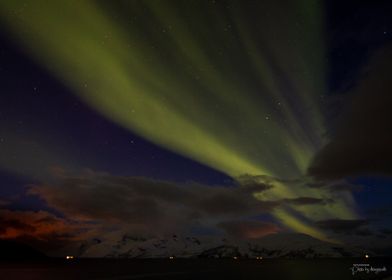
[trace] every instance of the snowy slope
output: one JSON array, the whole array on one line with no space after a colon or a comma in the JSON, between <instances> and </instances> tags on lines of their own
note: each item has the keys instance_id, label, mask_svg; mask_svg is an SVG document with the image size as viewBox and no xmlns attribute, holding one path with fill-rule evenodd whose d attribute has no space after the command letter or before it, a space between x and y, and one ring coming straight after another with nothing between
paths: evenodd
<instances>
[{"instance_id":1,"label":"snowy slope","mask_svg":"<svg viewBox=\"0 0 392 280\"><path fill-rule=\"evenodd\" d=\"M97 239L91 240L80 245L77 255L81 257L103 257L126 258L167 258L171 256L182 258L221 258L228 257L253 258L257 257L270 258L280 257L291 258L337 257L363 256L365 252L361 250L353 248L347 248L340 245L326 242L319 240L304 234L299 234L287 233L285 234L273 234L257 240L240 240L218 237L181 237L174 235L168 238L152 238L148 239L141 237L137 237L130 235L121 235L115 242L111 241L105 241Z\"/></svg>"}]
</instances>

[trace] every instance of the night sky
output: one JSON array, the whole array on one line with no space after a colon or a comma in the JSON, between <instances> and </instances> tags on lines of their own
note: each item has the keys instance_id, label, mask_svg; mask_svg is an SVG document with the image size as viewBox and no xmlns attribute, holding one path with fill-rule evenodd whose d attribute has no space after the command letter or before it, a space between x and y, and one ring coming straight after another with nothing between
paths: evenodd
<instances>
[{"instance_id":1,"label":"night sky","mask_svg":"<svg viewBox=\"0 0 392 280\"><path fill-rule=\"evenodd\" d=\"M1 1L0 9L0 238L24 240L52 253L70 243L96 237L107 238L117 232L145 235L189 234L196 235L230 235L239 238L259 238L271 233L301 232L322 240L363 246L370 243L379 248L392 248L392 189L392 81L390 77L392 56L392 3L388 1L135 1L76 1Z\"/></svg>"}]
</instances>

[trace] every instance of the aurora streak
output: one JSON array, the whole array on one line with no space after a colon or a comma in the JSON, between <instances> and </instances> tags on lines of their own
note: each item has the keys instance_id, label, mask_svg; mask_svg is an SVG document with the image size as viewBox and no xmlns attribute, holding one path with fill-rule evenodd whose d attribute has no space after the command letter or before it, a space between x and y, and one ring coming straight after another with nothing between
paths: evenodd
<instances>
[{"instance_id":1,"label":"aurora streak","mask_svg":"<svg viewBox=\"0 0 392 280\"><path fill-rule=\"evenodd\" d=\"M0 6L1 19L23 45L23 48L88 104L111 120L159 145L223 172L235 178L243 174L262 175L291 180L305 176L307 166L315 153L324 143L324 119L321 106L323 94L327 90L325 81L326 65L323 44L323 10L317 1L280 1L250 2L246 6L234 1L227 5L203 1L124 1L115 8L107 6L104 2L76 1L1 1ZM326 240L324 233L313 227L311 221L336 217L349 219L356 217L351 196L332 197L335 202L327 205L288 206L284 209L275 210L274 215L284 224L293 229ZM329 198L332 194L319 189L312 189L300 184L285 185L282 181L269 191L253 195L262 200L306 196ZM22 10L24 16L17 21L11 16ZM305 222L299 216L309 219L309 223Z\"/></svg>"}]
</instances>

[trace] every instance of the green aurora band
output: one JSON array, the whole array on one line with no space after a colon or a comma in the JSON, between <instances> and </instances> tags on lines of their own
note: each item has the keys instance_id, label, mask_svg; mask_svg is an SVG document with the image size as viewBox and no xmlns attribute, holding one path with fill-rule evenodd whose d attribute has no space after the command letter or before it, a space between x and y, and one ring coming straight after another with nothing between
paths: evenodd
<instances>
[{"instance_id":1,"label":"green aurora band","mask_svg":"<svg viewBox=\"0 0 392 280\"><path fill-rule=\"evenodd\" d=\"M238 1L219 2L211 1L116 1L116 5L110 5L109 1L96 2L83 0L53 1L10 1L0 1L0 19L23 45L26 51L34 57L84 101L110 119L155 143L234 177L245 174L270 176L283 179L302 178L313 155L323 144L324 122L321 107L323 94L326 89L325 80L326 66L324 53L322 8L319 1L250 1L245 4ZM325 234L311 225L314 220L337 217L349 219L356 217L352 195L347 194L333 197L335 204L290 206L276 210L273 215L289 228L326 240ZM329 192L296 184L277 183L270 191L253 194L261 200L291 198L306 196L330 198Z\"/></svg>"}]
</instances>

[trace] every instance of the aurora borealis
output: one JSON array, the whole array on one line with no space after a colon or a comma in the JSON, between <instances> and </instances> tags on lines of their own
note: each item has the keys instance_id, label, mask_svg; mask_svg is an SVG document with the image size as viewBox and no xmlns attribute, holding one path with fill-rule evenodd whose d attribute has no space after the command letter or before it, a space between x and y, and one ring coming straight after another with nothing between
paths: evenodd
<instances>
[{"instance_id":1,"label":"aurora borealis","mask_svg":"<svg viewBox=\"0 0 392 280\"><path fill-rule=\"evenodd\" d=\"M45 3L41 6L28 4L22 20L11 25L40 60L90 104L113 120L157 143L231 175L250 174L265 174L289 178L303 173L312 154L321 145L322 122L320 108L320 97L325 89L323 81L324 69L320 38L321 27L306 31L306 38L298 39L302 31L286 28L293 22L307 21L300 24L307 26L320 26L321 17L312 18L314 13L320 14L319 7L310 7L310 12L299 6L291 13L279 15L280 7L272 7L273 16L288 17L288 22L272 34L265 30L252 30L241 25L252 24L245 21L246 15L231 15L238 8L232 7L220 15L213 3L204 3L213 6L201 7L196 3L183 5L184 14L180 16L175 10L182 8L159 4L155 1L129 4L129 18L140 18L140 22L150 21L148 25L130 21L120 26L97 4L78 1L74 3ZM198 38L196 30L208 31L207 22L198 22L198 17L209 17L216 22L216 30L210 30ZM268 42L266 54L257 50L259 42L252 42L248 37L254 35ZM19 10L11 2L6 11ZM218 14L218 21L214 15L204 15L202 11ZM265 26L269 23L267 19L257 24ZM313 55L309 57L307 49L312 49ZM139 10L148 10L141 17ZM79 15L72 14L75 8L79 11ZM270 51L272 57L264 58ZM259 33L250 35L250 31ZM205 152L199 152L201 146Z\"/></svg>"},{"instance_id":2,"label":"aurora borealis","mask_svg":"<svg viewBox=\"0 0 392 280\"><path fill-rule=\"evenodd\" d=\"M171 153L177 154L224 174L241 184L241 178L248 176L258 184L270 184L274 187L252 192L252 197L261 202L290 202L271 210L272 217L286 229L308 234L319 239L338 241L314 224L319 221L337 219L350 220L361 219L361 214L351 192L331 192L328 187L336 181L320 181L308 175L307 171L318 151L328 143L330 129L328 72L329 74L327 20L326 9L322 2L314 1L130 1L84 1L4 1L0 3L0 19L6 33L23 52L77 98L111 122ZM28 165L37 166L33 158L38 158L43 168L58 165L68 171L79 170L81 165L90 169L89 160L81 163L66 146L59 150L55 144L63 140L45 140L32 147L21 144L16 140L1 150L11 155L0 160L0 166L8 172L42 180L42 172L30 167L20 168L26 163L26 159L9 160L16 149L34 149L35 156L27 160ZM50 203L52 197L38 194ZM308 187L313 184L327 187ZM12 135L9 131L5 134L10 139ZM47 194L46 187L39 188ZM302 203L292 201L311 201Z\"/></svg>"}]
</instances>

